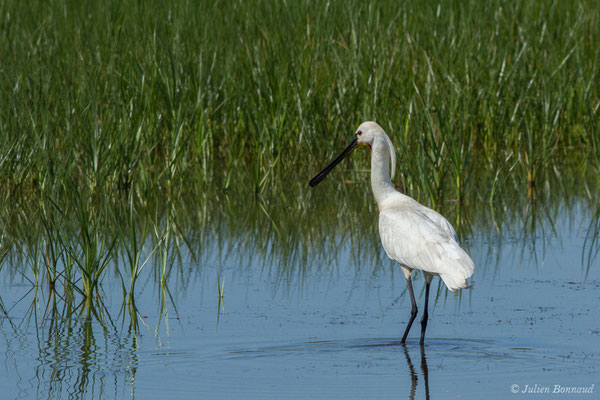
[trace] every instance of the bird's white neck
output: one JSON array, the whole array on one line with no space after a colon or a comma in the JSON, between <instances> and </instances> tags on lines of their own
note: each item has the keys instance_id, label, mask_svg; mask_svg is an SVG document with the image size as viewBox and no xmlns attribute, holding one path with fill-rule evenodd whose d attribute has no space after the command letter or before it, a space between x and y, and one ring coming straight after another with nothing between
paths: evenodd
<instances>
[{"instance_id":1,"label":"bird's white neck","mask_svg":"<svg viewBox=\"0 0 600 400\"><path fill-rule=\"evenodd\" d=\"M379 207L381 210L382 205L386 199L398 192L394 188L390 176L390 150L387 142L382 138L377 138L372 144L371 167L371 183L374 196Z\"/></svg>"}]
</instances>

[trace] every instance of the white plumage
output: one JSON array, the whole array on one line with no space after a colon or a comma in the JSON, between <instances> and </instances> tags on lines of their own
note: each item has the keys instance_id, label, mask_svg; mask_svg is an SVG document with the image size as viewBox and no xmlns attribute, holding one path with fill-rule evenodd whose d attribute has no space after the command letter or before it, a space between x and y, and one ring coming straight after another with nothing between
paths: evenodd
<instances>
[{"instance_id":1,"label":"white plumage","mask_svg":"<svg viewBox=\"0 0 600 400\"><path fill-rule=\"evenodd\" d=\"M400 263L404 271L421 270L434 276L439 275L449 290L454 290L467 287L466 279L472 275L474 268L473 262L463 249L459 246L456 234L451 225L440 215L434 211L423 206L407 196L402 196L381 210L379 216L379 230L382 243L388 257Z\"/></svg>"},{"instance_id":2,"label":"white plumage","mask_svg":"<svg viewBox=\"0 0 600 400\"><path fill-rule=\"evenodd\" d=\"M466 252L460 247L457 235L453 227L442 215L395 190L391 181L396 165L395 152L391 141L382 128L374 122L364 122L359 126L351 143L336 159L311 180L310 185L315 186L344 158L360 145L368 145L371 149L371 184L374 196L379 208L379 233L384 248L388 256L399 263L406 278L412 304L411 317L402 339L404 343L417 312L417 308L412 287L411 273L414 269L423 271L426 281L425 308L421 325L421 344L423 344L427 322L429 287L433 276L439 276L450 291L467 288L467 279L474 273L474 263Z\"/></svg>"}]
</instances>

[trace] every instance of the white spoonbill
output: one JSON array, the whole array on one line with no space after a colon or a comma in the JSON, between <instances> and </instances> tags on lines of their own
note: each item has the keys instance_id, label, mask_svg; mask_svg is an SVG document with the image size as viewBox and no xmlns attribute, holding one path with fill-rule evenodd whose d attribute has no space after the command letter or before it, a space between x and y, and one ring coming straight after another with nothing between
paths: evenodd
<instances>
[{"instance_id":1,"label":"white spoonbill","mask_svg":"<svg viewBox=\"0 0 600 400\"><path fill-rule=\"evenodd\" d=\"M394 173L396 161L393 144L382 128L376 122L364 122L358 127L352 141L341 154L310 181L310 186L314 187L323 180L334 167L360 145L368 145L371 150L371 184L373 193L379 209L379 230L381 241L388 257L399 262L406 279L412 304L411 315L401 342L405 342L418 311L412 287L411 273L414 269L423 271L426 283L424 310L421 322L421 330L420 343L423 344L428 318L428 301L431 282L434 276L439 276L450 291L467 287L467 279L473 274L474 264L468 254L460 247L457 235L453 227L442 215L394 189L390 175L390 164L392 178Z\"/></svg>"}]
</instances>

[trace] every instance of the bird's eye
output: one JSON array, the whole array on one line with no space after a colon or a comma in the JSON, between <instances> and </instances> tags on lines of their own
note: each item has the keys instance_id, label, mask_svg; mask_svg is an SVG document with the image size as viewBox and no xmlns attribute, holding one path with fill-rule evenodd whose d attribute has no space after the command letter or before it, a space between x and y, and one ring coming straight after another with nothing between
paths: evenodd
<instances>
[{"instance_id":1,"label":"bird's eye","mask_svg":"<svg viewBox=\"0 0 600 400\"><path fill-rule=\"evenodd\" d=\"M357 133L357 135L362 135L362 131L360 130L358 130Z\"/></svg>"}]
</instances>

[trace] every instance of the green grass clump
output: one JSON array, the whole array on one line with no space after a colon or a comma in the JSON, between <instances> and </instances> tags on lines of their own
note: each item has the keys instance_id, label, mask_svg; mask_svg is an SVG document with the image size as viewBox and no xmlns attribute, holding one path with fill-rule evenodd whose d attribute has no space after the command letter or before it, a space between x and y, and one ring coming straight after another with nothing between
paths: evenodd
<instances>
[{"instance_id":1,"label":"green grass clump","mask_svg":"<svg viewBox=\"0 0 600 400\"><path fill-rule=\"evenodd\" d=\"M597 2L458 1L284 2L153 2L117 1L105 3L59 1L26 3L10 0L0 6L0 166L4 196L56 192L67 183L108 194L136 185L142 197L155 190L169 191L193 175L201 174L203 183L229 189L243 179L250 179L256 192L264 192L291 173L304 180L338 149L362 120L375 119L383 125L400 151L401 178L407 192L425 191L431 199L445 182L452 182L455 197L463 196L466 174L475 165L497 170L512 153L525 184L535 185L541 170L557 160L574 157L598 168L598 142L600 47L600 7Z\"/></svg>"}]
</instances>

